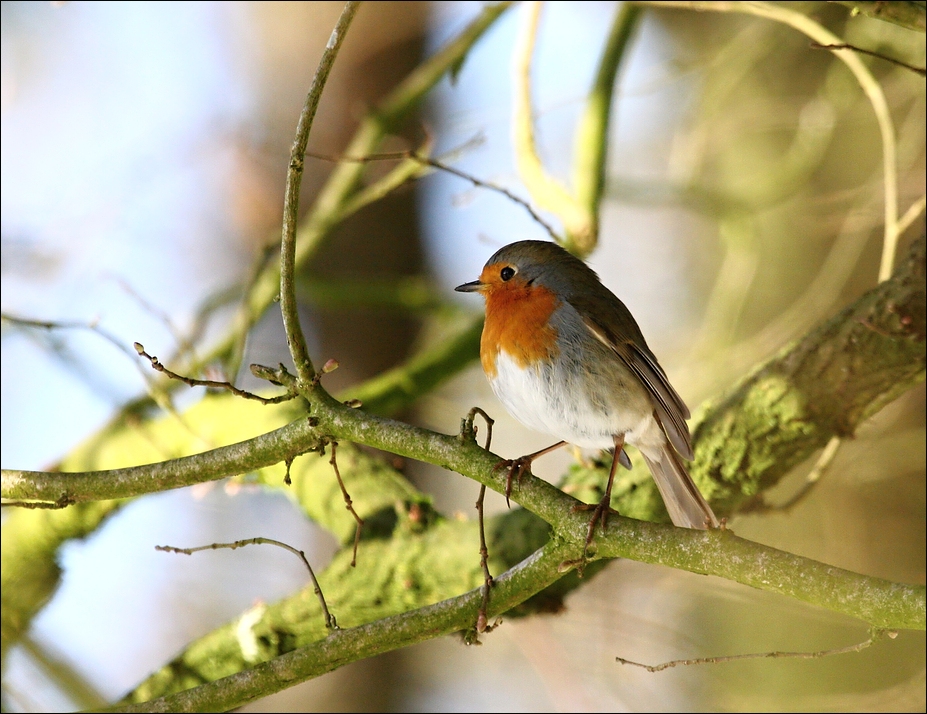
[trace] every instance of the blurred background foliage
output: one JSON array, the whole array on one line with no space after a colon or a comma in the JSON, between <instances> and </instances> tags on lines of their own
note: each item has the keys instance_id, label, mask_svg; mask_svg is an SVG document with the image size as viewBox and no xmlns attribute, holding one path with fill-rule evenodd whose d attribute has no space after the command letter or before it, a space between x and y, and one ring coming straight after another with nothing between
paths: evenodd
<instances>
[{"instance_id":1,"label":"blurred background foliage","mask_svg":"<svg viewBox=\"0 0 927 714\"><path fill-rule=\"evenodd\" d=\"M172 331L194 335L199 311L211 296L226 296L198 336L201 351L229 326L236 296L277 236L285 168L300 105L341 3L258 3L147 7L3 2L3 312L28 318L98 321L122 345L138 340L160 355L181 347ZM871 106L845 65L789 27L746 15L646 6L617 83L599 245L590 262L633 311L680 393L692 407L721 393L750 368L876 284L884 231L882 144ZM615 562L567 599L565 613L506 622L476 649L448 638L363 661L245 707L252 711L924 710L925 700L924 633L905 632L860 653L815 660L758 660L670 670L656 675L618 667L615 656L655 663L673 658L845 646L866 638L863 624L731 583L629 562ZM321 568L337 547L329 534L307 522L279 490L229 483L162 494L134 501L85 542L69 544L61 554L64 583L5 664L4 709L20 711L69 710L116 698L190 642L234 617L256 600L275 600L305 584L305 573L288 556L256 549L183 558L152 553L154 544L188 545L265 535L302 547ZM304 271L302 289L314 360L336 357L342 366L325 380L335 394L380 373L475 314L477 305L454 302L449 288L472 278L498 245L544 234L519 206L439 172L395 192L342 223ZM840 448L824 479L793 507L777 509L802 488L813 458L763 498L770 507L734 517L730 525L739 535L852 570L903 582L925 582L925 401L923 385L886 407ZM40 468L58 460L146 387L133 362L87 330L37 331L3 322L3 467ZM481 9L476 3L382 2L363 5L327 88L310 141L312 152L338 156L367 109ZM469 55L455 81L441 83L422 112L383 148L403 150L433 136L440 154L481 135L453 164L522 195L510 143L510 61L519 14L509 10ZM548 170L566 182L576 121L616 3L547 3L533 72L538 143ZM923 76L878 58L863 57L885 92L896 131L900 214L925 195L925 96ZM493 450L511 457L547 444L506 417L472 364L401 417L449 433L474 403L498 417ZM850 12L844 3L788 3L851 44L923 67L925 33ZM473 518L474 483L431 466L397 464L447 514ZM277 311L272 309L250 335L242 364L288 361ZM333 165L309 160L302 204L307 211ZM538 463L538 473L556 480L573 457L565 453ZM900 241L900 254L924 225L923 210ZM180 411L198 397L179 392Z\"/></svg>"}]
</instances>

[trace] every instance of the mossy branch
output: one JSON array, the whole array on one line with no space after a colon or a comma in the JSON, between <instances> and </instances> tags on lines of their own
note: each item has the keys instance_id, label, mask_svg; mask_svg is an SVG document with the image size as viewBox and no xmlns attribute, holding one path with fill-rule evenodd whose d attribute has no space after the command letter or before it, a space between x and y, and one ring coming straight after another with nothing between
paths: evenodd
<instances>
[{"instance_id":1,"label":"mossy branch","mask_svg":"<svg viewBox=\"0 0 927 714\"><path fill-rule=\"evenodd\" d=\"M908 389L923 381L927 364L925 357L925 238L923 234L913 244L891 280L877 286L849 306L757 368L722 400L704 405L696 415L693 433L698 447L691 473L720 513L732 513L757 494L777 483L790 469L824 446L834 436L851 437L863 422Z\"/></svg>"},{"instance_id":2,"label":"mossy branch","mask_svg":"<svg viewBox=\"0 0 927 714\"><path fill-rule=\"evenodd\" d=\"M347 548L320 578L333 612L346 630L329 634L309 588L256 613L247 613L250 639L262 644L258 653L242 646L239 621L232 622L201 639L132 692L125 702L149 702L117 711L158 711L167 706L172 710L204 697L231 696L235 706L322 674L355 660L472 627L479 604L481 572L475 554L478 540L476 522L443 521L421 534L398 528L392 539L367 542L362 549L363 568L351 570ZM759 589L773 590L821 607L859 618L878 628L925 629L925 588L861 575L737 538L729 531L695 531L615 517L610 522L608 534L597 536L598 557L627 557L701 573L721 575ZM581 552L589 516L569 511L570 498L559 492L557 536L499 578L492 590L488 615L491 620L541 592L548 594L533 610L550 608L564 590L577 586L574 572L564 576L564 563ZM490 520L490 547L494 569L510 565L533 543L548 539L546 524L520 510ZM283 662L289 662L286 680L273 674ZM529 489L554 489L542 481L536 481ZM551 593L545 589L556 584L560 590Z\"/></svg>"}]
</instances>

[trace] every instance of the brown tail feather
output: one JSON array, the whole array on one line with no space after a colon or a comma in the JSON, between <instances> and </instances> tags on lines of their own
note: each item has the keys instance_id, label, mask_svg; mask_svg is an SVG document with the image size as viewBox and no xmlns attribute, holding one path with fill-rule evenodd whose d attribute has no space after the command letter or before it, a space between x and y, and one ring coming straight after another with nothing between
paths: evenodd
<instances>
[{"instance_id":1,"label":"brown tail feather","mask_svg":"<svg viewBox=\"0 0 927 714\"><path fill-rule=\"evenodd\" d=\"M654 460L642 454L657 485L672 521L676 526L697 529L703 529L719 527L720 523L692 480L681 460L668 442L660 454L660 460Z\"/></svg>"}]
</instances>

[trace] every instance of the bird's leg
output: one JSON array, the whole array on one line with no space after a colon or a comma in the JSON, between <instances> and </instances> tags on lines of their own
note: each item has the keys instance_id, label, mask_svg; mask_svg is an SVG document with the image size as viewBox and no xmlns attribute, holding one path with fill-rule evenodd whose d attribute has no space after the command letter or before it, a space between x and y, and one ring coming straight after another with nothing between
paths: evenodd
<instances>
[{"instance_id":1,"label":"bird's leg","mask_svg":"<svg viewBox=\"0 0 927 714\"><path fill-rule=\"evenodd\" d=\"M610 507L611 494L615 475L619 462L623 465L627 457L621 459L624 452L624 434L614 437L615 448L607 484L604 496L598 504L593 506L592 504L576 506L573 510L583 510L590 509L594 511L589 524L586 540L584 546L582 558L584 564L587 560L587 550L593 539L596 524L601 521L603 533L607 525L607 518L610 512L618 513Z\"/></svg>"},{"instance_id":2,"label":"bird's leg","mask_svg":"<svg viewBox=\"0 0 927 714\"><path fill-rule=\"evenodd\" d=\"M500 461L493 469L500 470L504 468L508 468L505 493L507 507L510 507L510 498L513 482L516 478L520 481L525 472L530 470L531 465L534 460L563 446L568 442L561 441L536 452L521 457L516 459Z\"/></svg>"}]
</instances>

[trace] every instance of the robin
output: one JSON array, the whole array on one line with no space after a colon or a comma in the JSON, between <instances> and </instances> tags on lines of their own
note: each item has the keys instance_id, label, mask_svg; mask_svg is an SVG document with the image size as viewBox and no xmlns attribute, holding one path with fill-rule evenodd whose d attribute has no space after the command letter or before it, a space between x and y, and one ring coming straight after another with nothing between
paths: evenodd
<instances>
[{"instance_id":1,"label":"robin","mask_svg":"<svg viewBox=\"0 0 927 714\"><path fill-rule=\"evenodd\" d=\"M568 443L587 448L615 449L604 497L594 509L586 544L591 542L597 520L605 527L617 464L631 468L624 446L629 443L639 449L657 485L674 525L697 529L717 527L720 523L692 480L681 460L694 458L686 420L691 415L648 346L630 311L599 279L585 263L554 243L528 240L501 247L486 263L478 279L455 287L458 292L479 292L486 300L486 315L480 343L481 364L496 396L513 416L530 428L564 439L548 448L506 463L510 468L506 490L508 499L513 477L522 474L536 458Z\"/></svg>"}]
</instances>

